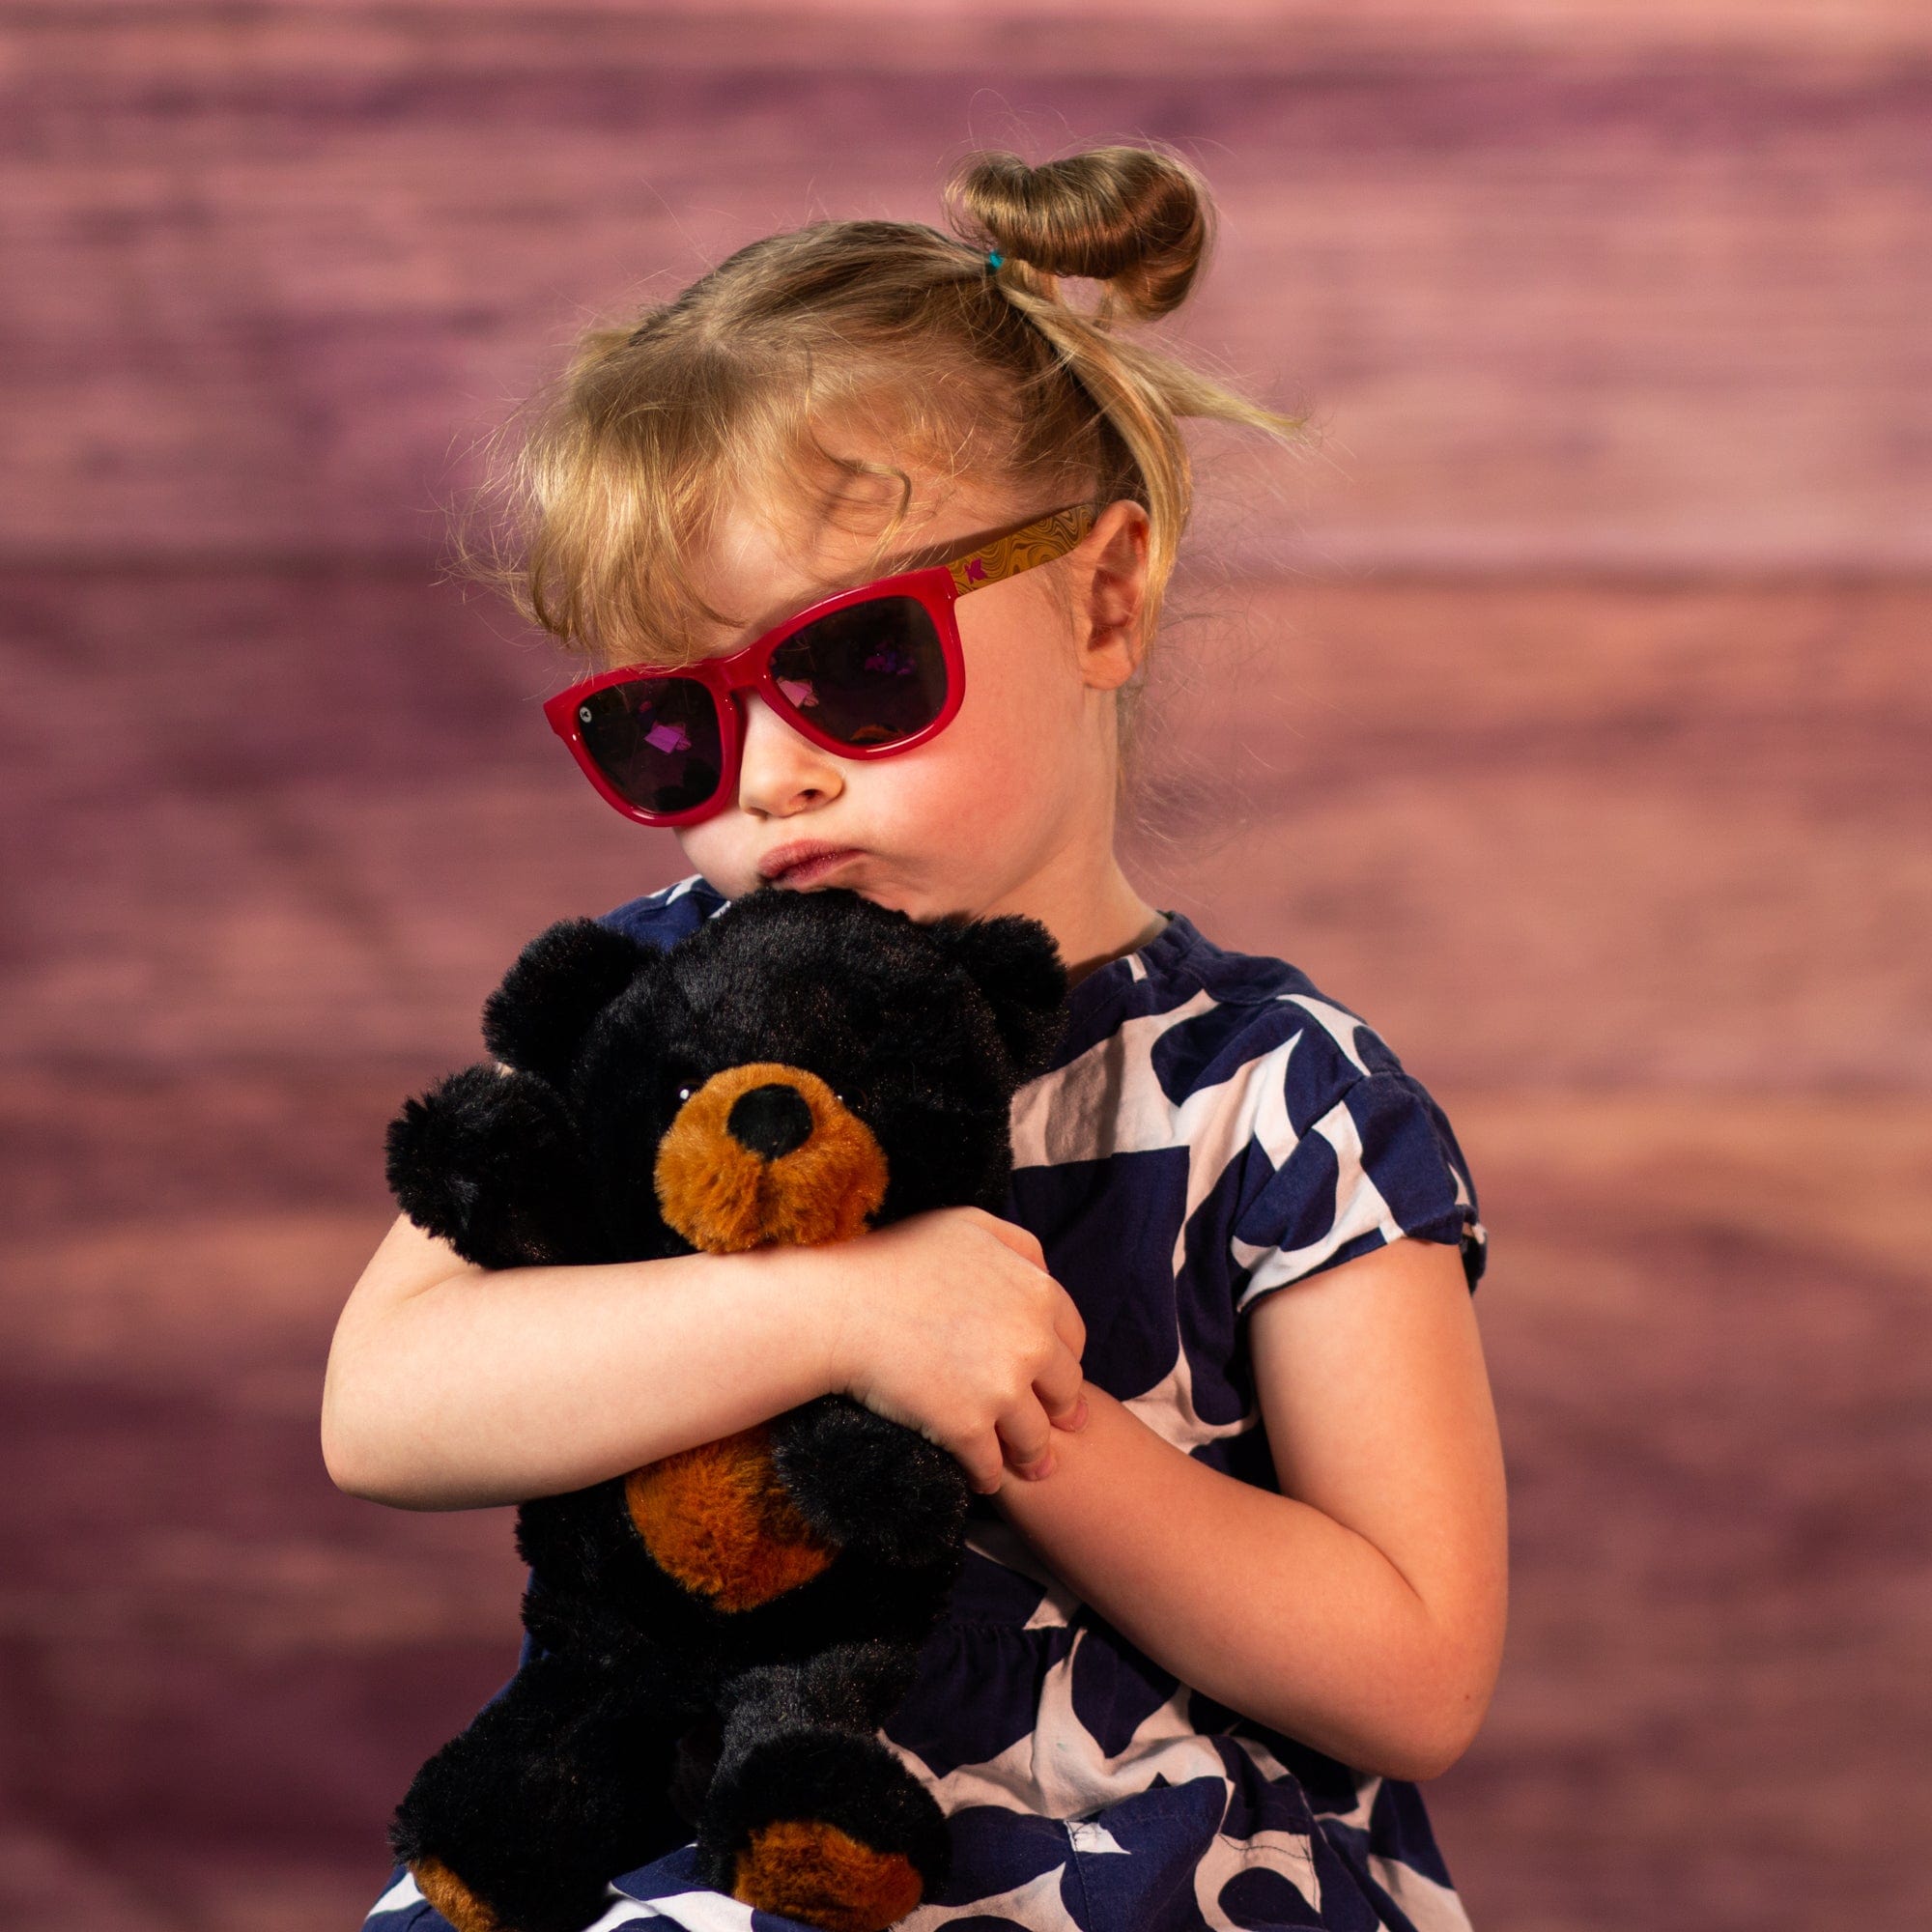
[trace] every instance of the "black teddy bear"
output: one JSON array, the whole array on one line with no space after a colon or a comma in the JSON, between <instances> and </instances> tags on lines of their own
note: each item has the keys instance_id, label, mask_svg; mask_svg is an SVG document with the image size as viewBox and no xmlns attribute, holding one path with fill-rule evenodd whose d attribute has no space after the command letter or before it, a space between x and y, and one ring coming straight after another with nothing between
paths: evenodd
<instances>
[{"instance_id":1,"label":"black teddy bear","mask_svg":"<svg viewBox=\"0 0 1932 1932\"><path fill-rule=\"evenodd\" d=\"M611 1879L696 1838L703 1881L753 1905L841 1932L878 1932L917 1905L945 1875L948 1841L939 1806L875 1734L900 1698L959 1564L968 1491L957 1463L924 1438L842 1397L825 1397L729 1438L518 1510L517 1545L532 1575L523 1606L529 1655L507 1690L418 1771L389 1834L426 1897L463 1932L575 1932L605 1911ZM1010 1170L1009 1106L1016 1088L1044 1069L1065 1025L1066 976L1047 929L1023 917L922 923L838 888L801 894L765 886L732 902L669 950L651 949L591 919L557 923L529 944L484 1009L483 1038L497 1061L459 1071L406 1108L388 1130L388 1180L409 1217L482 1267L595 1264L841 1239L936 1207L1003 1208Z\"/></svg>"}]
</instances>

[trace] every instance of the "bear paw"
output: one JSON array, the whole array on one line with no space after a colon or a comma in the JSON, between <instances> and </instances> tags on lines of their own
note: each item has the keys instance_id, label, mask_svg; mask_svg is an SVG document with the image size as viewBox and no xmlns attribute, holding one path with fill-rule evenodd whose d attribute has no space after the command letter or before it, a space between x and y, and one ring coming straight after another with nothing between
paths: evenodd
<instances>
[{"instance_id":1,"label":"bear paw","mask_svg":"<svg viewBox=\"0 0 1932 1932\"><path fill-rule=\"evenodd\" d=\"M496 1913L484 1904L453 1871L437 1860L425 1858L410 1866L422 1896L459 1932L505 1932Z\"/></svg>"},{"instance_id":2,"label":"bear paw","mask_svg":"<svg viewBox=\"0 0 1932 1932\"><path fill-rule=\"evenodd\" d=\"M876 1736L803 1727L762 1739L743 1755L732 1759L728 1726L725 1767L714 1781L699 1827L699 1867L706 1883L750 1904L834 1932L880 1932L906 1915L945 1880L950 1862L950 1836L940 1805Z\"/></svg>"},{"instance_id":3,"label":"bear paw","mask_svg":"<svg viewBox=\"0 0 1932 1932\"><path fill-rule=\"evenodd\" d=\"M750 1844L737 1854L731 1889L734 1897L757 1910L800 1919L833 1932L882 1932L919 1905L924 1889L918 1869L904 1854L877 1852L837 1826L815 1821L780 1820L753 1831Z\"/></svg>"}]
</instances>

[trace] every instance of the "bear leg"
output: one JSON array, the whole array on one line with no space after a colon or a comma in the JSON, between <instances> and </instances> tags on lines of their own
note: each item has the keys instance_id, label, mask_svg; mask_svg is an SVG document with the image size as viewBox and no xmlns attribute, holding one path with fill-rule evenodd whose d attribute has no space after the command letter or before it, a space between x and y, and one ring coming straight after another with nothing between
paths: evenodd
<instances>
[{"instance_id":1,"label":"bear leg","mask_svg":"<svg viewBox=\"0 0 1932 1932\"><path fill-rule=\"evenodd\" d=\"M753 1669L732 1683L719 1770L707 1797L698 1832L699 1864L707 1883L752 1906L837 1932L881 1932L916 1907L946 1875L950 1849L944 1817L932 1797L874 1733L906 1690L916 1654L909 1645L873 1642L840 1646L800 1663Z\"/></svg>"},{"instance_id":2,"label":"bear leg","mask_svg":"<svg viewBox=\"0 0 1932 1932\"><path fill-rule=\"evenodd\" d=\"M390 1842L428 1900L461 1932L576 1932L605 1912L611 1879L689 1841L690 1832L668 1799L677 1743L692 1715L685 1691L549 1654L526 1662L501 1695L421 1767L391 1822Z\"/></svg>"}]
</instances>

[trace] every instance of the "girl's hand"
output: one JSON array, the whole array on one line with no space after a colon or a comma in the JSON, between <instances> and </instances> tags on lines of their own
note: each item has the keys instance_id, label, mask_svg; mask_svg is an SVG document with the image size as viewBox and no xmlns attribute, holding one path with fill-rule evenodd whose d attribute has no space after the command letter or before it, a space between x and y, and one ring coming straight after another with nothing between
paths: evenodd
<instances>
[{"instance_id":1,"label":"girl's hand","mask_svg":"<svg viewBox=\"0 0 1932 1932\"><path fill-rule=\"evenodd\" d=\"M1045 1269L1042 1248L1032 1233L976 1207L934 1209L810 1253L823 1257L833 1315L833 1373L843 1391L892 1421L916 1429L957 1458L977 1491L997 1492L1006 1465L1033 1481L1050 1472L1052 1428L1077 1429L1085 1422L1080 1359L1087 1337L1074 1302Z\"/></svg>"}]
</instances>

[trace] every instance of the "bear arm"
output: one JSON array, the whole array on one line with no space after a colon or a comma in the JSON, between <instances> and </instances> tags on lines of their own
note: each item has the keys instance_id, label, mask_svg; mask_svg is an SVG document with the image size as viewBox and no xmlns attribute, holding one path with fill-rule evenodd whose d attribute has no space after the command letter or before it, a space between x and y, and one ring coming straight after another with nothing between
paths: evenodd
<instances>
[{"instance_id":1,"label":"bear arm","mask_svg":"<svg viewBox=\"0 0 1932 1932\"><path fill-rule=\"evenodd\" d=\"M410 1099L387 1130L388 1182L406 1215L425 1232L447 1241L463 1259L484 1268L583 1264L603 1259L581 1139L562 1097L546 1082L528 1073L481 1064L449 1075L419 1099Z\"/></svg>"},{"instance_id":2,"label":"bear arm","mask_svg":"<svg viewBox=\"0 0 1932 1932\"><path fill-rule=\"evenodd\" d=\"M885 1562L916 1567L932 1561L952 1548L962 1531L971 1495L956 1460L917 1432L891 1421L848 1398L829 1395L785 1413L772 1423L772 1455L779 1476L798 1512L822 1537Z\"/></svg>"}]
</instances>

